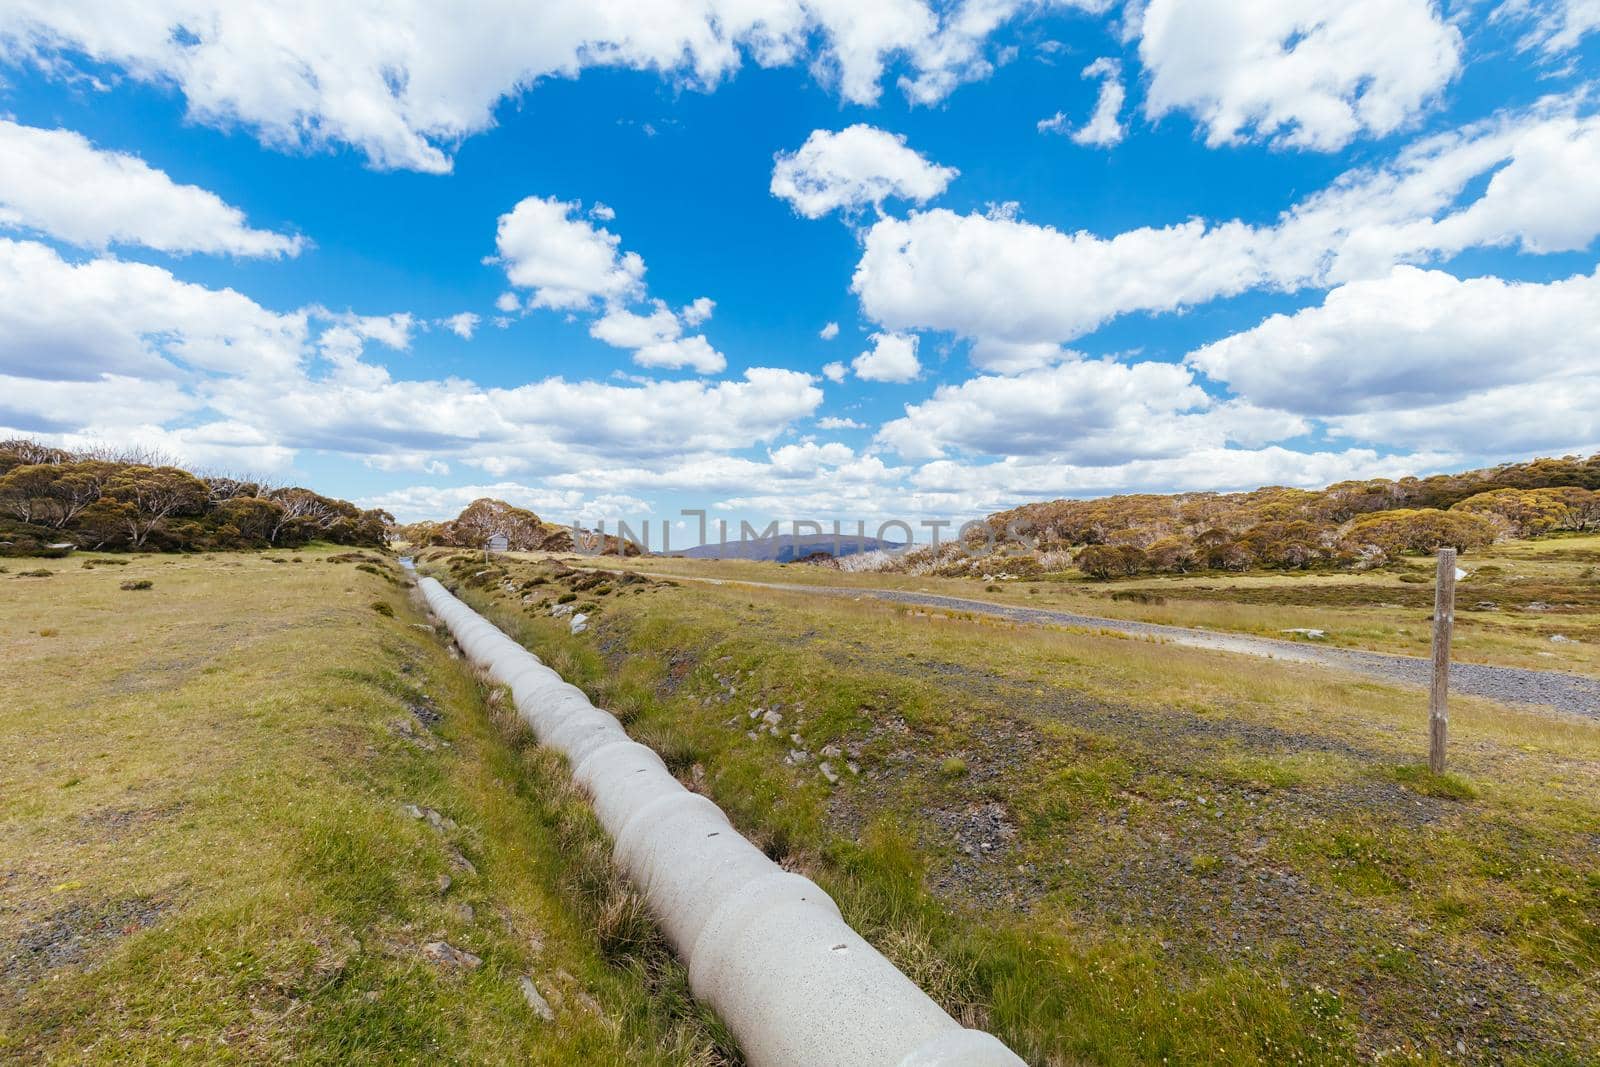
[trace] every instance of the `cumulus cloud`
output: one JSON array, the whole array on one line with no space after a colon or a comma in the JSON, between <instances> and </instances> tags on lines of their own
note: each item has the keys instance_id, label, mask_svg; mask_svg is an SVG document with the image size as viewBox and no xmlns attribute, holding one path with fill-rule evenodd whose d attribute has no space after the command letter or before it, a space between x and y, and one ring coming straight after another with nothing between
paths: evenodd
<instances>
[{"instance_id":1,"label":"cumulus cloud","mask_svg":"<svg viewBox=\"0 0 1600 1067\"><path fill-rule=\"evenodd\" d=\"M1255 402L1316 414L1391 409L1454 399L1483 388L1537 378L1552 379L1578 373L1600 373L1600 272L1546 284L1509 282L1491 277L1462 280L1447 273L1401 266L1384 278L1352 283L1332 290L1321 304L1289 315L1274 315L1254 328L1197 349L1185 361Z\"/></svg>"},{"instance_id":2,"label":"cumulus cloud","mask_svg":"<svg viewBox=\"0 0 1600 1067\"><path fill-rule=\"evenodd\" d=\"M1415 118L1452 80L1461 67L1462 37L1429 0L1148 0L1139 23L1139 54L1150 75L1144 110L1153 120L1178 110L1189 112L1206 128L1206 141L1214 146L1260 137L1285 146L1322 150L1338 149L1359 136L1388 134Z\"/></svg>"},{"instance_id":3,"label":"cumulus cloud","mask_svg":"<svg viewBox=\"0 0 1600 1067\"><path fill-rule=\"evenodd\" d=\"M595 66L654 71L690 87L712 88L750 59L763 66L804 64L852 104L876 102L884 69L891 60L905 65L904 91L916 102L935 103L963 81L988 75L987 39L1001 24L1032 5L1016 0L938 6L927 0L892 0L866 5L835 0L775 0L754 4L699 0L651 7L646 18L632 0L600 0L575 6L480 0L463 9L416 2L396 4L371 0L285 7L262 0L150 0L133 8L103 0L69 5L26 0L0 8L1 56L67 77L77 62L114 67L130 77L181 91L192 119L210 124L245 126L271 147L300 149L347 143L364 153L374 167L444 172L451 168L450 150L464 138L493 126L496 105L551 77L568 77ZM1072 0L1071 6L1102 10L1107 0ZM369 32L380 21L393 31Z\"/></svg>"},{"instance_id":4,"label":"cumulus cloud","mask_svg":"<svg viewBox=\"0 0 1600 1067\"><path fill-rule=\"evenodd\" d=\"M463 312L439 320L437 323L463 339L470 340L481 320L477 314L470 312Z\"/></svg>"},{"instance_id":5,"label":"cumulus cloud","mask_svg":"<svg viewBox=\"0 0 1600 1067\"><path fill-rule=\"evenodd\" d=\"M914 380L922 371L917 355L918 338L914 335L890 333L871 334L872 348L863 352L852 361L851 366L857 377L866 381L902 383Z\"/></svg>"},{"instance_id":6,"label":"cumulus cloud","mask_svg":"<svg viewBox=\"0 0 1600 1067\"><path fill-rule=\"evenodd\" d=\"M1126 132L1120 120L1120 114L1126 98L1126 92L1121 81L1121 64L1111 57L1101 57L1082 70L1083 78L1100 78L1101 84L1094 112L1088 122L1081 128L1073 131L1064 113L1058 111L1055 115L1037 123L1037 129L1042 132L1069 134L1074 142L1087 146L1109 147L1120 143Z\"/></svg>"},{"instance_id":7,"label":"cumulus cloud","mask_svg":"<svg viewBox=\"0 0 1600 1067\"><path fill-rule=\"evenodd\" d=\"M103 258L76 265L41 243L0 239L0 429L78 437L164 434L192 448L181 455L220 454L224 446L199 434L198 426L226 426L234 446L258 458L317 448L359 457L426 452L438 460L509 469L563 470L603 462L634 461L749 447L773 439L799 420L812 418L823 397L811 374L754 367L735 380L611 383L546 378L513 388L485 388L463 379L397 380L367 352L373 343L401 351L410 346L420 321L408 314L364 315L312 306L285 313L271 311L232 290L216 290L180 281L161 268Z\"/></svg>"},{"instance_id":8,"label":"cumulus cloud","mask_svg":"<svg viewBox=\"0 0 1600 1067\"><path fill-rule=\"evenodd\" d=\"M138 245L173 254L197 252L273 258L298 255L303 246L302 238L249 227L242 211L199 186L178 184L164 172L129 154L99 149L79 133L64 129L43 129L0 120L0 227L44 234L70 244L100 250L112 245Z\"/></svg>"},{"instance_id":9,"label":"cumulus cloud","mask_svg":"<svg viewBox=\"0 0 1600 1067\"><path fill-rule=\"evenodd\" d=\"M839 361L833 361L824 365L821 372L826 379L835 383L843 383L849 370L844 363Z\"/></svg>"},{"instance_id":10,"label":"cumulus cloud","mask_svg":"<svg viewBox=\"0 0 1600 1067\"><path fill-rule=\"evenodd\" d=\"M819 332L819 338L825 341L833 340L838 336L840 329L838 322L829 321Z\"/></svg>"},{"instance_id":11,"label":"cumulus cloud","mask_svg":"<svg viewBox=\"0 0 1600 1067\"><path fill-rule=\"evenodd\" d=\"M1194 219L1162 227L1145 227L1106 237L1030 223L1002 213L960 215L941 208L878 221L867 231L852 285L869 317L891 330L933 328L1011 345L1040 345L1072 340L1127 312L1167 312L1255 289L1293 290L1383 275L1397 262L1427 262L1479 246L1510 247L1535 254L1583 249L1600 233L1600 187L1591 178L1600 162L1600 117L1578 115L1573 98L1551 98L1533 108L1426 139L1410 147L1385 167L1352 171L1264 226Z\"/></svg>"},{"instance_id":12,"label":"cumulus cloud","mask_svg":"<svg viewBox=\"0 0 1600 1067\"><path fill-rule=\"evenodd\" d=\"M814 130L796 152L777 154L770 186L772 195L788 201L797 213L813 220L838 209L851 214L868 206L879 207L890 196L921 203L941 194L959 172L953 168L938 166L907 146L905 137L861 123L837 132Z\"/></svg>"},{"instance_id":13,"label":"cumulus cloud","mask_svg":"<svg viewBox=\"0 0 1600 1067\"><path fill-rule=\"evenodd\" d=\"M598 300L627 301L643 292L644 261L636 253L620 251L620 237L585 220L581 202L528 196L498 219L496 242L499 260L513 286L532 290L526 306L559 309L588 309Z\"/></svg>"},{"instance_id":14,"label":"cumulus cloud","mask_svg":"<svg viewBox=\"0 0 1600 1067\"><path fill-rule=\"evenodd\" d=\"M981 376L956 384L941 385L930 399L906 407L906 415L883 425L877 440L908 459L938 458L951 449L971 454L1016 455L1049 455L1093 463L1176 453L1193 439L1184 429L1183 413L1207 409L1212 403L1188 370L1180 365L1150 362L1128 365L1107 361L1078 361L1015 376Z\"/></svg>"},{"instance_id":15,"label":"cumulus cloud","mask_svg":"<svg viewBox=\"0 0 1600 1067\"><path fill-rule=\"evenodd\" d=\"M865 428L865 424L849 418L829 416L821 418L816 421L817 428L825 431L842 430L857 430Z\"/></svg>"}]
</instances>

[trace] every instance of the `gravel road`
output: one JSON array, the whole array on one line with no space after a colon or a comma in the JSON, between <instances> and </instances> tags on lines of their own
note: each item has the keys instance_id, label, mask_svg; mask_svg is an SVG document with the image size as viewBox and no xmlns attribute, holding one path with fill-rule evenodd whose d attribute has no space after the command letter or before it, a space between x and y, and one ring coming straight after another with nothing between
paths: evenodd
<instances>
[{"instance_id":1,"label":"gravel road","mask_svg":"<svg viewBox=\"0 0 1600 1067\"><path fill-rule=\"evenodd\" d=\"M1157 638L1173 644L1325 666L1404 684L1427 687L1432 667L1425 658L1323 646L1316 644L1093 616L1061 611L1011 606L963 598L904 591L694 578L663 574L656 577L721 584L753 586L845 598L869 598L911 605L979 613L1025 623L1082 627ZM1451 665L1451 690L1501 701L1546 705L1567 712L1600 717L1600 679L1564 672L1457 662Z\"/></svg>"}]
</instances>

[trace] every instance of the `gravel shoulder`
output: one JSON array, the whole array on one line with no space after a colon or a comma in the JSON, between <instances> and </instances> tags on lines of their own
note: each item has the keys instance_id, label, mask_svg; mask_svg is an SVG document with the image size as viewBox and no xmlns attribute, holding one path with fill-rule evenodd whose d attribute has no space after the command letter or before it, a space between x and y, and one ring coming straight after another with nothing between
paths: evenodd
<instances>
[{"instance_id":1,"label":"gravel shoulder","mask_svg":"<svg viewBox=\"0 0 1600 1067\"><path fill-rule=\"evenodd\" d=\"M905 591L714 579L673 575L671 580L748 586L849 599L870 598L890 602L982 614L1028 624L1085 628L1151 638L1182 646L1316 665L1412 686L1427 687L1431 673L1431 663L1419 657L1320 646L1309 642L1292 641L1101 617L1062 611L1008 606L980 600ZM1566 712L1600 718L1600 679L1564 672L1457 662L1451 665L1451 690L1493 700L1548 706Z\"/></svg>"}]
</instances>

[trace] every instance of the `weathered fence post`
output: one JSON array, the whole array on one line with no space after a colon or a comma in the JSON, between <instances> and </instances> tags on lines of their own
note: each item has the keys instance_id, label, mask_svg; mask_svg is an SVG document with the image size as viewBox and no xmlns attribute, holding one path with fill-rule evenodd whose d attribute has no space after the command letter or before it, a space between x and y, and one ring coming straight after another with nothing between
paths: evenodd
<instances>
[{"instance_id":1,"label":"weathered fence post","mask_svg":"<svg viewBox=\"0 0 1600 1067\"><path fill-rule=\"evenodd\" d=\"M1438 551L1432 647L1432 672L1429 707L1430 745L1429 763L1432 774L1441 774L1445 771L1448 718L1448 696L1450 653L1453 628L1457 550L1451 546Z\"/></svg>"}]
</instances>

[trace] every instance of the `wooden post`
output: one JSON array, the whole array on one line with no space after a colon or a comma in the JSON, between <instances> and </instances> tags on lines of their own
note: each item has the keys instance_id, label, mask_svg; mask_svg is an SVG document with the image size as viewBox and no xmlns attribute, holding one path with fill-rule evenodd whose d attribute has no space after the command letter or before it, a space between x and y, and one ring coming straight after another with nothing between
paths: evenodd
<instances>
[{"instance_id":1,"label":"wooden post","mask_svg":"<svg viewBox=\"0 0 1600 1067\"><path fill-rule=\"evenodd\" d=\"M1453 632L1457 553L1455 548L1447 547L1439 550L1437 564L1436 591L1433 622L1432 665L1429 708L1430 743L1429 765L1432 773L1441 774L1445 771L1448 716L1448 690L1451 640Z\"/></svg>"}]
</instances>

